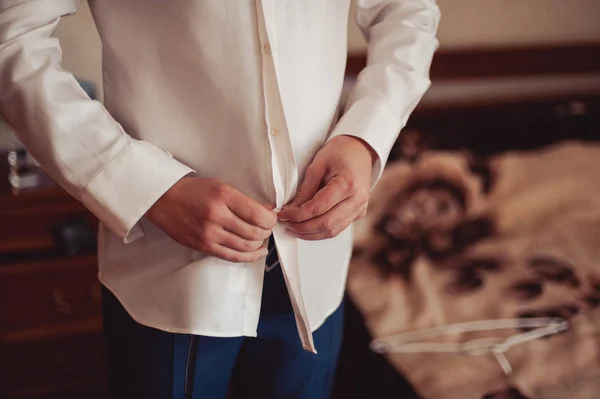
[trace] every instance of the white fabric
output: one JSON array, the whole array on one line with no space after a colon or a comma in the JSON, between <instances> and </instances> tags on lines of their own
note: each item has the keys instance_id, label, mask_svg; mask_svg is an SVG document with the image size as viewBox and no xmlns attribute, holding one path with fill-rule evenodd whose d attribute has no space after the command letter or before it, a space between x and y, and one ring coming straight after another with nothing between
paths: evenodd
<instances>
[{"instance_id":1,"label":"white fabric","mask_svg":"<svg viewBox=\"0 0 600 399\"><path fill-rule=\"evenodd\" d=\"M282 206L292 198L310 160L327 139L339 135L355 135L370 144L379 156L374 176L378 177L401 127L429 85L428 71L437 43L435 36L440 14L434 0L358 0L357 19L369 39L368 65L358 79L344 116L336 126L337 107L344 77L349 0L177 0L90 0L90 6L103 43L105 105L89 100L72 75L60 68L61 49L57 39L49 37L62 16L76 12L78 0L0 0L0 110L29 150L62 187L85 204L102 222L99 247L100 277L138 322L168 331L216 336L256 336L265 261L244 265L225 262L181 246L143 217L152 204L185 174L219 178L258 201ZM334 239L318 242L298 241L277 227L274 233L305 348L315 351L309 336L337 307L342 297L351 245L351 229Z\"/></svg>"}]
</instances>

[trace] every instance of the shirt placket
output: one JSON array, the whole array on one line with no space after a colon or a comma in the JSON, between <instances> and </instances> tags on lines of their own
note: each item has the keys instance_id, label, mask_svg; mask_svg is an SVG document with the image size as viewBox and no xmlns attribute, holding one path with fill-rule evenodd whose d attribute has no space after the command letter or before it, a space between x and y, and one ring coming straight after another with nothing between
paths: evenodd
<instances>
[{"instance_id":1,"label":"shirt placket","mask_svg":"<svg viewBox=\"0 0 600 399\"><path fill-rule=\"evenodd\" d=\"M278 85L275 63L276 40L273 29L269 30L267 26L267 21L273 21L272 8L274 4L260 0L255 0L257 9L259 36L261 43L264 99L265 103L265 114L271 153L271 162L274 188L276 193L276 206L278 210L290 200L290 196L296 191L298 180L297 170ZM300 282L297 239L286 234L284 227L279 224L274 229L273 234L279 257L280 263L288 290L295 315L298 330L304 349L315 352L312 334L305 308Z\"/></svg>"}]
</instances>

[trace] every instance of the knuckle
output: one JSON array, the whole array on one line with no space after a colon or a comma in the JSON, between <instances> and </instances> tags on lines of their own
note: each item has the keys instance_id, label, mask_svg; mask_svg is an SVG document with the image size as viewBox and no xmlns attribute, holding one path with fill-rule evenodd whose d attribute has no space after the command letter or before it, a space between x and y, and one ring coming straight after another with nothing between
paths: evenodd
<instances>
[{"instance_id":1,"label":"knuckle","mask_svg":"<svg viewBox=\"0 0 600 399\"><path fill-rule=\"evenodd\" d=\"M315 205L311 202L307 203L305 203L301 208L299 214L299 219L305 218L308 217L313 217L317 215L318 214L318 210L316 205Z\"/></svg>"},{"instance_id":2,"label":"knuckle","mask_svg":"<svg viewBox=\"0 0 600 399\"><path fill-rule=\"evenodd\" d=\"M301 189L297 191L296 197L300 202L304 202L308 200L308 195Z\"/></svg>"},{"instance_id":3,"label":"knuckle","mask_svg":"<svg viewBox=\"0 0 600 399\"><path fill-rule=\"evenodd\" d=\"M243 250L247 252L256 249L256 246L254 242L252 241L243 240L242 246Z\"/></svg>"},{"instance_id":4,"label":"knuckle","mask_svg":"<svg viewBox=\"0 0 600 399\"><path fill-rule=\"evenodd\" d=\"M218 220L221 213L221 209L222 207L220 202L216 201L210 201L207 205L204 214L205 219L209 220L210 221L214 221Z\"/></svg>"},{"instance_id":5,"label":"knuckle","mask_svg":"<svg viewBox=\"0 0 600 399\"><path fill-rule=\"evenodd\" d=\"M310 215L306 215L309 217L307 218L313 218L317 217L321 215L325 215L327 210L327 207L323 205L319 206L315 206L313 212L312 211Z\"/></svg>"},{"instance_id":6,"label":"knuckle","mask_svg":"<svg viewBox=\"0 0 600 399\"><path fill-rule=\"evenodd\" d=\"M261 241L253 241L255 242L250 242L249 250L251 251L255 251L259 249L263 244L263 242Z\"/></svg>"},{"instance_id":7,"label":"knuckle","mask_svg":"<svg viewBox=\"0 0 600 399\"><path fill-rule=\"evenodd\" d=\"M288 222L297 223L301 222L303 220L302 215L300 211L293 211L295 212L291 212L286 215L286 219Z\"/></svg>"},{"instance_id":8,"label":"knuckle","mask_svg":"<svg viewBox=\"0 0 600 399\"><path fill-rule=\"evenodd\" d=\"M249 238L257 240L265 239L268 235L265 231L257 227L251 227L248 232Z\"/></svg>"},{"instance_id":9,"label":"knuckle","mask_svg":"<svg viewBox=\"0 0 600 399\"><path fill-rule=\"evenodd\" d=\"M205 248L209 248L211 245L211 241L210 239L211 235L208 229L201 229L198 234L198 240L199 244L203 246Z\"/></svg>"},{"instance_id":10,"label":"knuckle","mask_svg":"<svg viewBox=\"0 0 600 399\"><path fill-rule=\"evenodd\" d=\"M339 180L343 191L347 193L351 193L355 191L356 189L356 183L353 177L349 175L342 175L344 176L340 176Z\"/></svg>"},{"instance_id":11,"label":"knuckle","mask_svg":"<svg viewBox=\"0 0 600 399\"><path fill-rule=\"evenodd\" d=\"M331 229L331 224L326 220L325 220L318 223L317 227L319 231L326 233Z\"/></svg>"},{"instance_id":12,"label":"knuckle","mask_svg":"<svg viewBox=\"0 0 600 399\"><path fill-rule=\"evenodd\" d=\"M226 184L222 183L223 184L218 185L216 189L216 193L217 197L223 200L228 199L230 196L232 191L231 187Z\"/></svg>"},{"instance_id":13,"label":"knuckle","mask_svg":"<svg viewBox=\"0 0 600 399\"><path fill-rule=\"evenodd\" d=\"M326 203L320 203L319 205L315 206L315 216L326 214L334 205L333 203L328 204Z\"/></svg>"},{"instance_id":14,"label":"knuckle","mask_svg":"<svg viewBox=\"0 0 600 399\"><path fill-rule=\"evenodd\" d=\"M200 240L197 246L198 246L198 250L199 250L204 253L211 254L215 254L215 252L213 246L208 242L201 240Z\"/></svg>"},{"instance_id":15,"label":"knuckle","mask_svg":"<svg viewBox=\"0 0 600 399\"><path fill-rule=\"evenodd\" d=\"M319 232L325 236L325 238L332 238L338 235L341 231L338 226L334 221L329 218L322 221L318 224Z\"/></svg>"}]
</instances>

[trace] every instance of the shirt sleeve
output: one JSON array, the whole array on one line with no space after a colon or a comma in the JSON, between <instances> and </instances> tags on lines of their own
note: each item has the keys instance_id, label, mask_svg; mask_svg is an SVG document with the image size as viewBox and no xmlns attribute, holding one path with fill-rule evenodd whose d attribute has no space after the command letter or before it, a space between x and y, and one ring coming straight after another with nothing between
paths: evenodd
<instances>
[{"instance_id":1,"label":"shirt sleeve","mask_svg":"<svg viewBox=\"0 0 600 399\"><path fill-rule=\"evenodd\" d=\"M344 114L332 132L329 139L341 135L348 135L360 138L370 145L378 156L374 169L373 183L376 183L380 177L391 150L401 130L405 125L410 115L430 85L429 72L433 55L439 46L435 35L440 21L440 12L435 0L356 0L356 22L368 41L367 65L360 73L347 101Z\"/></svg>"},{"instance_id":2,"label":"shirt sleeve","mask_svg":"<svg viewBox=\"0 0 600 399\"><path fill-rule=\"evenodd\" d=\"M0 105L0 114L14 130L17 136L27 149L57 183L86 206L112 231L128 242L142 237L144 233L138 222L152 205L173 185L192 170L150 143L133 139L128 135L99 102L90 99L73 76L61 68L61 48L57 38L50 37L61 17L77 12L80 0L0 0Z\"/></svg>"}]
</instances>

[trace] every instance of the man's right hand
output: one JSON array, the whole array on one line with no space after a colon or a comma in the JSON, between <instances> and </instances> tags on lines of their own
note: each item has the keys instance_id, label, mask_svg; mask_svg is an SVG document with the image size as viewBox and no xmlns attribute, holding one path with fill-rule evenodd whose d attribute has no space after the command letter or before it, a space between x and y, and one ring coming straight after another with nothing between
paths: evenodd
<instances>
[{"instance_id":1,"label":"man's right hand","mask_svg":"<svg viewBox=\"0 0 600 399\"><path fill-rule=\"evenodd\" d=\"M147 218L181 244L209 255L233 262L240 263L252 262L266 256L268 251L263 242L269 237L277 221L277 216L270 205L262 205L233 188L218 180L193 177L185 177L178 182L153 205L146 214Z\"/></svg>"}]
</instances>

